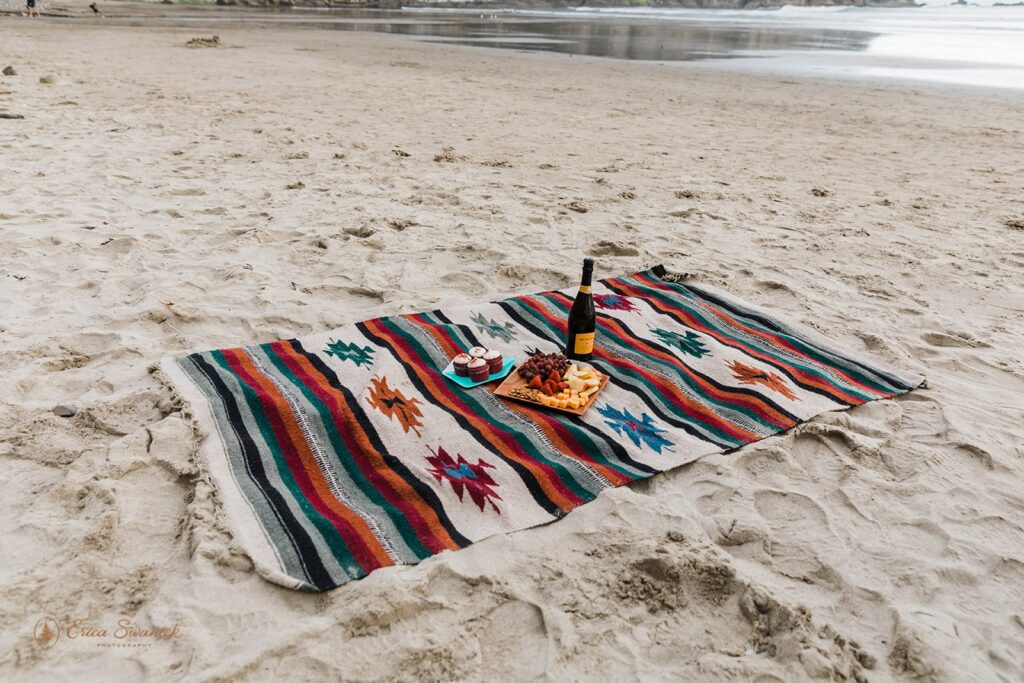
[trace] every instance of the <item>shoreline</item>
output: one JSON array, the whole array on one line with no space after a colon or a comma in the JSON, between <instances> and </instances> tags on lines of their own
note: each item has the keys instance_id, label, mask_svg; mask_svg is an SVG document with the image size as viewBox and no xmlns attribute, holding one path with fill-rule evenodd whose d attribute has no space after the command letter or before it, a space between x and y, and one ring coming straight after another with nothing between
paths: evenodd
<instances>
[{"instance_id":1,"label":"shoreline","mask_svg":"<svg viewBox=\"0 0 1024 683\"><path fill-rule=\"evenodd\" d=\"M417 43L438 43L510 52L543 52L567 56L695 66L787 78L801 78L921 87L977 88L982 91L1004 91L1012 96L1024 94L1024 65L995 52L989 64L971 50L975 37L966 29L946 39L941 56L930 48L907 52L891 46L903 43L919 46L921 39L936 40L905 26L905 17L889 22L882 13L851 23L822 17L748 22L736 18L736 11L719 15L707 9L709 20L701 19L704 9L674 18L632 12L609 14L601 12L501 12L485 15L469 9L409 8L405 10L187 5L118 2L103 18L94 17L84 2L74 0L60 17L91 25L186 27L215 33L233 28L349 31L395 35ZM962 18L955 12L941 17L941 26ZM969 21L981 23L985 13ZM898 36L893 31L912 31Z\"/></svg>"}]
</instances>

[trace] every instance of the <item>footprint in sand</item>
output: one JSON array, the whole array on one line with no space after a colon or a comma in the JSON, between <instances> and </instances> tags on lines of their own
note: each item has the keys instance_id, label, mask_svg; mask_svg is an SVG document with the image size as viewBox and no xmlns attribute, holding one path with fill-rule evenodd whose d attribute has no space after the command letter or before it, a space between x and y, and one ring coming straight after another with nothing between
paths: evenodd
<instances>
[{"instance_id":1,"label":"footprint in sand","mask_svg":"<svg viewBox=\"0 0 1024 683\"><path fill-rule=\"evenodd\" d=\"M825 438L818 435L804 432L794 436L792 448L792 456L809 476L818 481L841 482L846 466L841 458L836 457Z\"/></svg>"},{"instance_id":2,"label":"footprint in sand","mask_svg":"<svg viewBox=\"0 0 1024 683\"><path fill-rule=\"evenodd\" d=\"M445 287L461 291L478 292L487 290L488 284L480 278L472 274L466 273L453 272L442 275L439 280Z\"/></svg>"},{"instance_id":3,"label":"footprint in sand","mask_svg":"<svg viewBox=\"0 0 1024 683\"><path fill-rule=\"evenodd\" d=\"M689 493L693 498L694 504L701 513L708 516L713 516L723 510L728 509L731 501L736 492L734 488L728 487L711 480L703 480L694 483Z\"/></svg>"},{"instance_id":4,"label":"footprint in sand","mask_svg":"<svg viewBox=\"0 0 1024 683\"><path fill-rule=\"evenodd\" d=\"M713 529L712 537L717 544L724 547L740 546L748 544L764 544L768 538L767 530L749 519L743 519L730 515L717 515L712 519Z\"/></svg>"},{"instance_id":5,"label":"footprint in sand","mask_svg":"<svg viewBox=\"0 0 1024 683\"><path fill-rule=\"evenodd\" d=\"M1002 585L1004 590L1019 604L1024 604L1024 562L1011 557L1000 559L990 574L994 580Z\"/></svg>"},{"instance_id":6,"label":"footprint in sand","mask_svg":"<svg viewBox=\"0 0 1024 683\"><path fill-rule=\"evenodd\" d=\"M945 348L960 348L964 347L977 348L983 348L990 347L990 344L973 338L966 334L962 334L941 332L926 332L921 335L921 338L930 345Z\"/></svg>"},{"instance_id":7,"label":"footprint in sand","mask_svg":"<svg viewBox=\"0 0 1024 683\"><path fill-rule=\"evenodd\" d=\"M136 238L127 236L115 238L109 238L98 245L104 250L104 253L122 255L128 253L134 248L138 241Z\"/></svg>"},{"instance_id":8,"label":"footprint in sand","mask_svg":"<svg viewBox=\"0 0 1024 683\"><path fill-rule=\"evenodd\" d=\"M860 339L864 345L864 349L877 355L882 355L891 356L889 343L877 335L865 332L854 331L854 335Z\"/></svg>"},{"instance_id":9,"label":"footprint in sand","mask_svg":"<svg viewBox=\"0 0 1024 683\"><path fill-rule=\"evenodd\" d=\"M772 530L772 540L769 551L773 559L773 566L784 575L810 583L838 586L843 583L843 578L825 561L838 561L844 553L844 545L831 529L828 517L823 508L811 498L797 493L773 490L761 490L754 493L754 504L757 511Z\"/></svg>"},{"instance_id":10,"label":"footprint in sand","mask_svg":"<svg viewBox=\"0 0 1024 683\"><path fill-rule=\"evenodd\" d=\"M805 532L825 532L831 534L827 515L819 504L809 497L802 494L784 491L770 490L761 490L754 494L755 507L760 515L775 529L791 535L796 534L801 535Z\"/></svg>"},{"instance_id":11,"label":"footprint in sand","mask_svg":"<svg viewBox=\"0 0 1024 683\"><path fill-rule=\"evenodd\" d=\"M760 290L769 293L771 300L774 305L778 306L784 303L792 303L797 301L799 297L795 291L786 283L776 280L760 280L754 285Z\"/></svg>"},{"instance_id":12,"label":"footprint in sand","mask_svg":"<svg viewBox=\"0 0 1024 683\"><path fill-rule=\"evenodd\" d=\"M899 546L907 551L909 555L920 558L927 557L942 557L946 552L950 538L949 534L936 524L926 519L922 519L893 526L890 540L894 540Z\"/></svg>"},{"instance_id":13,"label":"footprint in sand","mask_svg":"<svg viewBox=\"0 0 1024 683\"><path fill-rule=\"evenodd\" d=\"M495 272L506 281L500 284L510 284L517 286L529 283L542 282L547 282L557 287L565 287L572 284L571 278L564 274L550 269L515 264L500 266Z\"/></svg>"},{"instance_id":14,"label":"footprint in sand","mask_svg":"<svg viewBox=\"0 0 1024 683\"><path fill-rule=\"evenodd\" d=\"M624 243L606 240L601 240L590 248L587 253L592 256L598 257L603 256L607 256L630 257L639 255L639 250L634 246Z\"/></svg>"},{"instance_id":15,"label":"footprint in sand","mask_svg":"<svg viewBox=\"0 0 1024 683\"><path fill-rule=\"evenodd\" d=\"M513 599L498 606L482 618L480 628L476 631L483 667L480 673L483 680L530 681L541 680L545 674L551 637L542 612L535 604ZM515 668L510 670L506 665L517 652L529 652L531 656L519 659Z\"/></svg>"}]
</instances>

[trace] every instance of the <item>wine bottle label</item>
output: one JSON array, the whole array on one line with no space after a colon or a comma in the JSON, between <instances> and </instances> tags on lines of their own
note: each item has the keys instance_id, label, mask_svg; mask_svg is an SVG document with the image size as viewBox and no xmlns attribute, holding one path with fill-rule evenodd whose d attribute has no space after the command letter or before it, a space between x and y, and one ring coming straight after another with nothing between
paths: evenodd
<instances>
[{"instance_id":1,"label":"wine bottle label","mask_svg":"<svg viewBox=\"0 0 1024 683\"><path fill-rule=\"evenodd\" d=\"M592 333L583 333L575 335L574 349L574 353L582 355L590 354L593 352L595 333L591 332Z\"/></svg>"},{"instance_id":2,"label":"wine bottle label","mask_svg":"<svg viewBox=\"0 0 1024 683\"><path fill-rule=\"evenodd\" d=\"M591 292L591 286L589 285L581 285L579 288L579 293L584 294L590 294Z\"/></svg>"}]
</instances>

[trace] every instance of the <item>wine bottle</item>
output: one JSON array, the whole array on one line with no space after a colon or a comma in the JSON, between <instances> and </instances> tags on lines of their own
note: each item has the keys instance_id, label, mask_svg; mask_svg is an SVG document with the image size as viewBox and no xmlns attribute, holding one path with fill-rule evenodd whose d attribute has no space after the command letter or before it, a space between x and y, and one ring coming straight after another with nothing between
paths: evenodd
<instances>
[{"instance_id":1,"label":"wine bottle","mask_svg":"<svg viewBox=\"0 0 1024 683\"><path fill-rule=\"evenodd\" d=\"M575 298L569 314L567 328L566 356L571 359L587 361L592 358L595 337L596 317L591 289L594 260L590 258L585 258L584 262L581 282L578 293Z\"/></svg>"}]
</instances>

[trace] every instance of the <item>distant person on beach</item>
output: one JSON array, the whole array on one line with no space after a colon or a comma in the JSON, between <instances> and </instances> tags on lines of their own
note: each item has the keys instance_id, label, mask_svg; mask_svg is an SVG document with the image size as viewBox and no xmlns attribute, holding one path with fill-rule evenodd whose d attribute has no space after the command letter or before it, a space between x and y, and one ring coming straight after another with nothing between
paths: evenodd
<instances>
[{"instance_id":1,"label":"distant person on beach","mask_svg":"<svg viewBox=\"0 0 1024 683\"><path fill-rule=\"evenodd\" d=\"M89 7L95 15L102 17L104 16L98 7L97 2L92 2Z\"/></svg>"},{"instance_id":2,"label":"distant person on beach","mask_svg":"<svg viewBox=\"0 0 1024 683\"><path fill-rule=\"evenodd\" d=\"M29 17L35 17L40 16L36 8L36 0L26 0L26 15Z\"/></svg>"}]
</instances>

